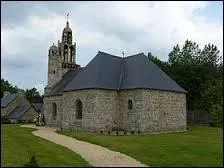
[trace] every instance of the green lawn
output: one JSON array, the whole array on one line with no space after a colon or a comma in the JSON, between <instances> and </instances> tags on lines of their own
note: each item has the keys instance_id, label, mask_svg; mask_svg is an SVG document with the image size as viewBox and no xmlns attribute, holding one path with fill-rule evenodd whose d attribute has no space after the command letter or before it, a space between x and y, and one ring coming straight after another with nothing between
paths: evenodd
<instances>
[{"instance_id":1,"label":"green lawn","mask_svg":"<svg viewBox=\"0 0 224 168\"><path fill-rule=\"evenodd\" d=\"M108 148L112 150L121 152L126 154L150 166L223 166L223 162L222 157L223 157L222 138L222 130L218 128L203 126L190 126L191 131L179 133L172 133L156 135L149 135L117 136L101 135L99 134L71 132L57 131L59 133L73 137L77 139L100 145Z\"/></svg>"},{"instance_id":2,"label":"green lawn","mask_svg":"<svg viewBox=\"0 0 224 168\"><path fill-rule=\"evenodd\" d=\"M18 125L14 124L2 124L1 127L2 130L1 141L2 159L1 166L17 166L21 167L30 160L32 156L35 156L37 162L39 166L88 166L88 163L77 154L66 148L48 141L43 139L35 136L31 133L36 129L28 128L23 128Z\"/></svg>"}]
</instances>

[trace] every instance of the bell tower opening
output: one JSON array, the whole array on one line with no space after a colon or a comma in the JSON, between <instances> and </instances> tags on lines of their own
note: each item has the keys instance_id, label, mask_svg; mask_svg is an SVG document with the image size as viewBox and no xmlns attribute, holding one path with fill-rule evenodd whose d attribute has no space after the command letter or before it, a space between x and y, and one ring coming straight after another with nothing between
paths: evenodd
<instances>
[{"instance_id":1,"label":"bell tower opening","mask_svg":"<svg viewBox=\"0 0 224 168\"><path fill-rule=\"evenodd\" d=\"M62 32L61 41L61 43L59 39L57 47L53 42L53 45L49 48L48 55L48 83L46 89L48 93L51 88L52 88L61 80L63 75L70 70L74 70L74 71L81 67L79 66L81 65L76 64L76 43L73 44L73 40L72 29L70 28L68 18L67 19L66 25Z\"/></svg>"}]
</instances>

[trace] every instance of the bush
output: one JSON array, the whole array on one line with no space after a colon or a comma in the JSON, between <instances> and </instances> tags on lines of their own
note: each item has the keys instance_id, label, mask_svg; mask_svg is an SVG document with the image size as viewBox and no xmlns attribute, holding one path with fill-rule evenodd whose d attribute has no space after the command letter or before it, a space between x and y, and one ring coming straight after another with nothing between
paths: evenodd
<instances>
[{"instance_id":1,"label":"bush","mask_svg":"<svg viewBox=\"0 0 224 168\"><path fill-rule=\"evenodd\" d=\"M11 124L11 123L10 119L4 118L6 117L1 117L1 124Z\"/></svg>"},{"instance_id":2,"label":"bush","mask_svg":"<svg viewBox=\"0 0 224 168\"><path fill-rule=\"evenodd\" d=\"M39 167L39 166L35 158L35 156L32 156L29 162L25 163L24 167Z\"/></svg>"},{"instance_id":3,"label":"bush","mask_svg":"<svg viewBox=\"0 0 224 168\"><path fill-rule=\"evenodd\" d=\"M216 104L212 105L212 106L210 110L212 115L216 122L215 125L219 127L222 127L223 125L223 107L219 104Z\"/></svg>"}]
</instances>

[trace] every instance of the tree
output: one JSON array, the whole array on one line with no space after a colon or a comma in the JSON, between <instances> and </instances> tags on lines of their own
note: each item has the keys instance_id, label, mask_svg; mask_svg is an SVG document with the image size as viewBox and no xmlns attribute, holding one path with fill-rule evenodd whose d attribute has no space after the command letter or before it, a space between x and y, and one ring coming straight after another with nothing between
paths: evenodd
<instances>
[{"instance_id":1,"label":"tree","mask_svg":"<svg viewBox=\"0 0 224 168\"><path fill-rule=\"evenodd\" d=\"M41 96L39 92L38 92L36 88L32 88L30 89L26 89L25 93L27 100L28 100L32 103L42 103L43 101L43 96Z\"/></svg>"},{"instance_id":2,"label":"tree","mask_svg":"<svg viewBox=\"0 0 224 168\"><path fill-rule=\"evenodd\" d=\"M207 81L211 81L222 76L222 69L220 61L220 57L218 48L212 44L205 45L204 49L202 51L199 47L198 44L189 40L186 40L182 48L179 47L179 45L174 46L172 51L169 53L169 57L168 61L170 65L170 70L169 74L174 80L186 90L188 91L187 98L187 104L189 109L199 108L203 107L201 101L201 94L202 90L201 86Z\"/></svg>"},{"instance_id":3,"label":"tree","mask_svg":"<svg viewBox=\"0 0 224 168\"><path fill-rule=\"evenodd\" d=\"M223 79L217 79L211 82L207 81L202 87L202 103L205 109L210 112L211 115L212 113L213 118L216 122L216 125L219 126L223 126Z\"/></svg>"},{"instance_id":4,"label":"tree","mask_svg":"<svg viewBox=\"0 0 224 168\"><path fill-rule=\"evenodd\" d=\"M28 101L30 101L30 103L43 103L43 95L41 96L39 92L38 92L36 88L26 89L24 92L24 90L19 88L16 86L14 86L7 81L8 80L1 79L1 97L3 97L4 90L5 91L9 91L11 93L18 93L19 91L24 93L25 94Z\"/></svg>"},{"instance_id":5,"label":"tree","mask_svg":"<svg viewBox=\"0 0 224 168\"><path fill-rule=\"evenodd\" d=\"M156 56L153 56L149 51L148 56L149 60L150 60L158 66L166 73L169 75L170 73L170 66L168 62L163 61L159 60Z\"/></svg>"},{"instance_id":6,"label":"tree","mask_svg":"<svg viewBox=\"0 0 224 168\"><path fill-rule=\"evenodd\" d=\"M14 86L8 82L8 80L1 79L1 97L3 97L4 90L5 91L9 91L11 93L17 93L20 89L16 86Z\"/></svg>"}]
</instances>

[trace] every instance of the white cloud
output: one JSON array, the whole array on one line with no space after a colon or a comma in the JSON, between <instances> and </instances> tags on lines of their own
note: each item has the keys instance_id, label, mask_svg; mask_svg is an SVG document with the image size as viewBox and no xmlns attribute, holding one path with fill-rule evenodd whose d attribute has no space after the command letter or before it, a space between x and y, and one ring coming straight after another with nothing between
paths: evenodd
<instances>
[{"instance_id":1,"label":"white cloud","mask_svg":"<svg viewBox=\"0 0 224 168\"><path fill-rule=\"evenodd\" d=\"M44 83L38 83L40 84L36 84L35 87L39 92L41 95L44 93L44 89L45 85Z\"/></svg>"}]
</instances>

